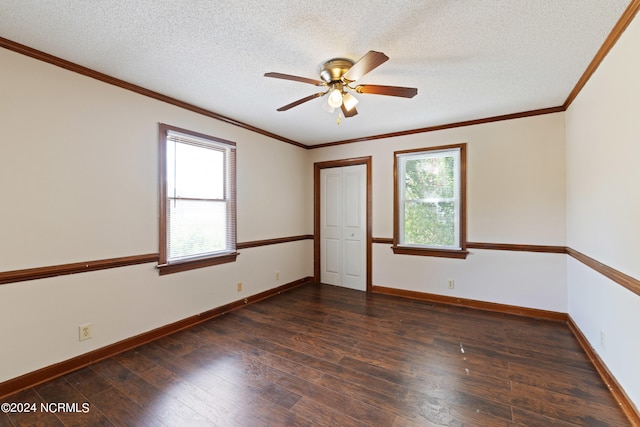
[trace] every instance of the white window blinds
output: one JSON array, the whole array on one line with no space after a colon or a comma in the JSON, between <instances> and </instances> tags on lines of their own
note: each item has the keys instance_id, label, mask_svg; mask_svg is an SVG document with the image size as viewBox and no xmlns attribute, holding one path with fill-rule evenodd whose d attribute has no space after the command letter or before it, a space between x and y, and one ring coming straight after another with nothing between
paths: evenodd
<instances>
[{"instance_id":1,"label":"white window blinds","mask_svg":"<svg viewBox=\"0 0 640 427\"><path fill-rule=\"evenodd\" d=\"M236 251L236 233L235 160L235 144L172 130L166 130L165 165L166 190L164 195L166 234L166 262L168 263L197 258L228 254Z\"/></svg>"}]
</instances>

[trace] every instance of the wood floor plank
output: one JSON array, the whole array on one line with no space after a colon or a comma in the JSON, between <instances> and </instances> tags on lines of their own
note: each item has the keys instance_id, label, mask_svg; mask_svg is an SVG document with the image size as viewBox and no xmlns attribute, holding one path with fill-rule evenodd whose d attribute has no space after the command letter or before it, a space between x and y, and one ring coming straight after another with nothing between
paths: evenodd
<instances>
[{"instance_id":1,"label":"wood floor plank","mask_svg":"<svg viewBox=\"0 0 640 427\"><path fill-rule=\"evenodd\" d=\"M41 404L60 400L64 403L89 402L91 413L0 413L0 427L95 425L116 426L173 425L254 427L259 426L355 426L392 427L441 426L524 427L629 426L628 421L566 324L437 303L429 303L391 295L371 294L333 286L307 284L270 298L243 307L16 394L4 400Z\"/></svg>"},{"instance_id":2,"label":"wood floor plank","mask_svg":"<svg viewBox=\"0 0 640 427\"><path fill-rule=\"evenodd\" d=\"M541 414L528 411L520 408L514 407L513 410L513 415L516 426L521 427L551 427L549 426L558 427L576 427L578 425L564 421L548 417Z\"/></svg>"},{"instance_id":3,"label":"wood floor plank","mask_svg":"<svg viewBox=\"0 0 640 427\"><path fill-rule=\"evenodd\" d=\"M441 427L441 424L436 424L424 419L420 420L413 420L403 416L398 416L394 421L391 427Z\"/></svg>"},{"instance_id":4,"label":"wood floor plank","mask_svg":"<svg viewBox=\"0 0 640 427\"><path fill-rule=\"evenodd\" d=\"M292 425L308 425L308 420L300 419L297 415L287 413L277 405L273 405L271 398L248 388L235 384L220 376L214 375L219 379L214 382L210 381L212 374L208 369L202 368L198 371L188 372L185 377L159 366L143 373L142 376L150 382L157 386L167 390L169 394L209 420L212 425L227 426L245 425L249 426L262 425L260 419L284 420ZM219 366L224 370L224 366Z\"/></svg>"},{"instance_id":5,"label":"wood floor plank","mask_svg":"<svg viewBox=\"0 0 640 427\"><path fill-rule=\"evenodd\" d=\"M231 396L216 396L195 385L191 381L182 378L164 367L159 366L146 371L142 375L147 381L159 388L163 389L168 395L189 407L202 417L206 418L211 425L218 426L225 426L227 422L237 416L239 411L235 401L233 401Z\"/></svg>"},{"instance_id":6,"label":"wood floor plank","mask_svg":"<svg viewBox=\"0 0 640 427\"><path fill-rule=\"evenodd\" d=\"M510 378L513 384L521 384L528 385L552 392L578 396L582 399L594 401L611 398L611 394L599 377L594 371L589 372L581 369L573 369L567 368L563 365L555 365L541 361L532 366L531 361L514 360L510 362Z\"/></svg>"},{"instance_id":7,"label":"wood floor plank","mask_svg":"<svg viewBox=\"0 0 640 427\"><path fill-rule=\"evenodd\" d=\"M145 355L155 362L157 366L149 371L154 371L158 367L163 367L174 375L180 380L185 379L194 385L204 390L208 389L224 380L220 377L210 370L203 370L202 368L167 351L163 348L151 343L140 349ZM148 371L144 371L139 375L146 379L148 378L146 374Z\"/></svg>"},{"instance_id":8,"label":"wood floor plank","mask_svg":"<svg viewBox=\"0 0 640 427\"><path fill-rule=\"evenodd\" d=\"M19 392L9 397L1 403L14 403L18 405L27 404L26 408L20 406L16 407L14 411L10 409L8 413L9 419L14 426L25 426L60 427L64 426L61 420L53 413L42 411L40 406L44 401L33 388Z\"/></svg>"},{"instance_id":9,"label":"wood floor plank","mask_svg":"<svg viewBox=\"0 0 640 427\"><path fill-rule=\"evenodd\" d=\"M0 411L0 427L13 427L14 425L11 421L9 417L9 414L4 412Z\"/></svg>"},{"instance_id":10,"label":"wood floor plank","mask_svg":"<svg viewBox=\"0 0 640 427\"><path fill-rule=\"evenodd\" d=\"M559 393L524 384L513 383L514 396L511 403L514 407L555 419L580 425L590 426L611 425L625 425L626 417L618 411L607 411L615 402L612 396L604 396L600 399L585 399L576 394Z\"/></svg>"},{"instance_id":11,"label":"wood floor plank","mask_svg":"<svg viewBox=\"0 0 640 427\"><path fill-rule=\"evenodd\" d=\"M339 392L327 387L298 378L287 374L281 373L279 377L272 379L284 387L321 405L332 408L340 412L374 426L390 425L394 417L393 415L379 410L375 407L351 395Z\"/></svg>"},{"instance_id":12,"label":"wood floor plank","mask_svg":"<svg viewBox=\"0 0 640 427\"><path fill-rule=\"evenodd\" d=\"M163 337L155 341L156 344L170 352L178 356L181 356L201 347L203 345L197 336L193 335L190 331L182 330L171 335Z\"/></svg>"},{"instance_id":13,"label":"wood floor plank","mask_svg":"<svg viewBox=\"0 0 640 427\"><path fill-rule=\"evenodd\" d=\"M201 348L185 356L185 360L202 367L203 370L212 370L218 376L226 380L232 389L239 389L248 394L255 394L276 405L289 409L299 400L301 396L282 387L276 379L283 373L264 364L258 359L239 351L230 353L224 350L221 351L215 346ZM212 386L219 390L224 387L227 383L218 383ZM221 358L219 353L224 353L228 357Z\"/></svg>"},{"instance_id":14,"label":"wood floor plank","mask_svg":"<svg viewBox=\"0 0 640 427\"><path fill-rule=\"evenodd\" d=\"M338 376L327 374L317 384L331 390L356 399L380 410L398 416L405 415L405 399L408 392L396 392L389 390L372 390L364 383L354 383Z\"/></svg>"},{"instance_id":15,"label":"wood floor plank","mask_svg":"<svg viewBox=\"0 0 640 427\"><path fill-rule=\"evenodd\" d=\"M163 389L158 388L134 373L124 366L115 358L111 358L97 364L93 368L97 373L108 380L116 389L130 400L138 405L168 425L174 425L189 420L193 423L198 424L202 424L206 423L206 419L175 399L166 395Z\"/></svg>"},{"instance_id":16,"label":"wood floor plank","mask_svg":"<svg viewBox=\"0 0 640 427\"><path fill-rule=\"evenodd\" d=\"M112 387L109 382L98 374L90 367L86 367L63 376L67 381L70 384L84 396L90 398Z\"/></svg>"},{"instance_id":17,"label":"wood floor plank","mask_svg":"<svg viewBox=\"0 0 640 427\"><path fill-rule=\"evenodd\" d=\"M127 368L133 372L138 374L152 368L156 366L154 362L147 357L141 352L137 349L133 349L114 356L114 359Z\"/></svg>"},{"instance_id":18,"label":"wood floor plank","mask_svg":"<svg viewBox=\"0 0 640 427\"><path fill-rule=\"evenodd\" d=\"M303 398L292 408L292 412L301 415L310 421L310 425L321 427L333 427L337 426L346 427L369 427L371 425L356 419L333 408L321 404L314 400Z\"/></svg>"},{"instance_id":19,"label":"wood floor plank","mask_svg":"<svg viewBox=\"0 0 640 427\"><path fill-rule=\"evenodd\" d=\"M414 385L409 386L411 389L425 393L435 393L439 390L446 390L451 393L455 393L461 389L473 395L486 397L493 401L505 404L510 404L512 396L512 385L511 381L499 379L471 371L455 374L445 373L434 369L432 373L418 376Z\"/></svg>"},{"instance_id":20,"label":"wood floor plank","mask_svg":"<svg viewBox=\"0 0 640 427\"><path fill-rule=\"evenodd\" d=\"M97 408L114 424L118 426L147 426L151 427L164 425L161 420L132 401L115 388L109 388L104 391L93 396L90 400L90 406Z\"/></svg>"},{"instance_id":21,"label":"wood floor plank","mask_svg":"<svg viewBox=\"0 0 640 427\"><path fill-rule=\"evenodd\" d=\"M199 324L197 331L198 335L204 340L220 349L226 350L227 352L240 351L260 360L264 364L275 369L306 380L312 382L319 380L325 373L307 366L273 354L226 335L222 335Z\"/></svg>"},{"instance_id":22,"label":"wood floor plank","mask_svg":"<svg viewBox=\"0 0 640 427\"><path fill-rule=\"evenodd\" d=\"M430 360L434 361L427 366L432 369L435 367L444 371L463 372L471 371L500 379L508 379L509 371L509 359L504 348L500 346L489 345L480 343L473 340L456 340L439 338L434 340L431 350Z\"/></svg>"},{"instance_id":23,"label":"wood floor plank","mask_svg":"<svg viewBox=\"0 0 640 427\"><path fill-rule=\"evenodd\" d=\"M267 328L270 332L268 336L269 341L275 344L327 361L336 362L342 357L342 353L336 348L325 348L318 346L310 345L295 338L298 334L294 331L288 330L282 327L256 322L236 313L230 313L229 318L233 318L234 323L230 328L240 329L255 336L261 336Z\"/></svg>"},{"instance_id":24,"label":"wood floor plank","mask_svg":"<svg viewBox=\"0 0 640 427\"><path fill-rule=\"evenodd\" d=\"M407 415L413 415L414 419L424 419L430 422L447 426L467 425L490 426L513 426L512 415L510 405L501 404L492 400L461 391L451 393L447 392L435 393L421 393L412 391L406 399Z\"/></svg>"},{"instance_id":25,"label":"wood floor plank","mask_svg":"<svg viewBox=\"0 0 640 427\"><path fill-rule=\"evenodd\" d=\"M61 411L57 411L56 415L64 425L71 425L92 427L95 426L115 426L98 408L92 408L87 398L66 381L65 377L61 377L35 387L35 390L44 402L54 406L51 407L56 409L56 404L60 403L67 404L72 404L71 408L65 408Z\"/></svg>"}]
</instances>

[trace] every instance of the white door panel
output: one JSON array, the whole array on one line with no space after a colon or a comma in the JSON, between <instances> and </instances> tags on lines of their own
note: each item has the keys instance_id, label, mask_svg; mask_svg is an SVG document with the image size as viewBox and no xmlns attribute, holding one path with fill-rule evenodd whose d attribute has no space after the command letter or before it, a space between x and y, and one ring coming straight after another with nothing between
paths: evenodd
<instances>
[{"instance_id":1,"label":"white door panel","mask_svg":"<svg viewBox=\"0 0 640 427\"><path fill-rule=\"evenodd\" d=\"M345 227L358 229L361 225L360 220L361 211L359 194L361 190L360 187L361 182L359 174L349 173L345 175L345 183L344 187L345 193Z\"/></svg>"},{"instance_id":2,"label":"white door panel","mask_svg":"<svg viewBox=\"0 0 640 427\"><path fill-rule=\"evenodd\" d=\"M325 203L322 205L325 212L325 220L324 225L327 227L340 227L341 225L340 217L341 203L341 196L342 176L335 174L329 175L327 174L324 181L325 185Z\"/></svg>"},{"instance_id":3,"label":"white door panel","mask_svg":"<svg viewBox=\"0 0 640 427\"><path fill-rule=\"evenodd\" d=\"M333 273L340 273L340 261L339 257L340 253L340 241L337 239L325 239L326 247L326 271Z\"/></svg>"},{"instance_id":4,"label":"white door panel","mask_svg":"<svg viewBox=\"0 0 640 427\"><path fill-rule=\"evenodd\" d=\"M360 241L347 240L345 243L345 275L353 277L358 277L362 274L361 270L360 259Z\"/></svg>"},{"instance_id":5,"label":"white door panel","mask_svg":"<svg viewBox=\"0 0 640 427\"><path fill-rule=\"evenodd\" d=\"M366 290L366 165L358 165L343 167L322 169L320 173L321 185L321 205L320 209L321 215L321 282L336 285L362 290Z\"/></svg>"}]
</instances>

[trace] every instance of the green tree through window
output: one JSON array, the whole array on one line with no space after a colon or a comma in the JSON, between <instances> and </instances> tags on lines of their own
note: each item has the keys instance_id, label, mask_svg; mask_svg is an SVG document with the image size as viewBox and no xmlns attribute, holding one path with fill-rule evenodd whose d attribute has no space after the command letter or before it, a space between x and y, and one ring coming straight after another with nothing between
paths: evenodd
<instances>
[{"instance_id":1,"label":"green tree through window","mask_svg":"<svg viewBox=\"0 0 640 427\"><path fill-rule=\"evenodd\" d=\"M396 170L396 198L395 202L396 222L394 237L394 247L424 248L442 250L464 251L465 247L464 239L463 196L464 144L453 146L396 152L395 166Z\"/></svg>"},{"instance_id":2,"label":"green tree through window","mask_svg":"<svg viewBox=\"0 0 640 427\"><path fill-rule=\"evenodd\" d=\"M424 158L407 161L405 173L404 232L404 243L413 244L432 246L454 246L456 241L455 231L455 209L454 156L446 157Z\"/></svg>"}]
</instances>

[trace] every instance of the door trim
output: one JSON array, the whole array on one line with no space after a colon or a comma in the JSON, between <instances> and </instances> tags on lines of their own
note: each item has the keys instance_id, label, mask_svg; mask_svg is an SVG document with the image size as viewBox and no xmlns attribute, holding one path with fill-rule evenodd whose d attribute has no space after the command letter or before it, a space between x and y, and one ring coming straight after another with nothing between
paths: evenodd
<instances>
[{"instance_id":1,"label":"door trim","mask_svg":"<svg viewBox=\"0 0 640 427\"><path fill-rule=\"evenodd\" d=\"M321 162L314 163L314 282L319 283L321 275L320 272L320 258L321 254L320 245L321 232L320 215L321 200L320 189L320 171L323 169L359 165L366 165L366 263L366 292L372 292L372 166L372 156L354 158Z\"/></svg>"}]
</instances>

